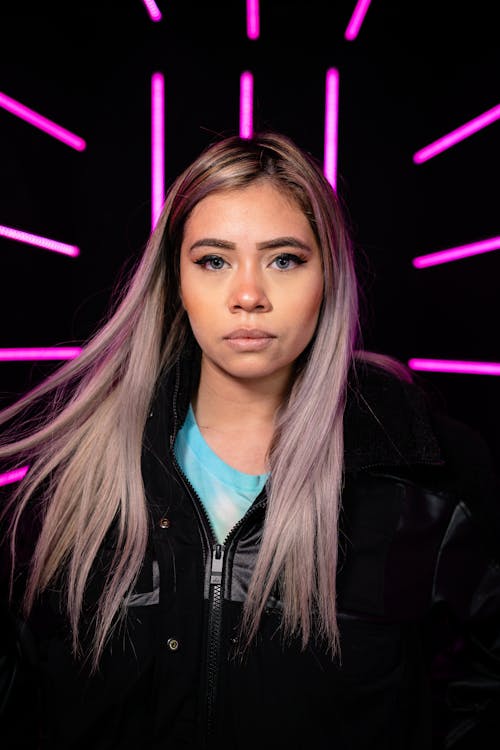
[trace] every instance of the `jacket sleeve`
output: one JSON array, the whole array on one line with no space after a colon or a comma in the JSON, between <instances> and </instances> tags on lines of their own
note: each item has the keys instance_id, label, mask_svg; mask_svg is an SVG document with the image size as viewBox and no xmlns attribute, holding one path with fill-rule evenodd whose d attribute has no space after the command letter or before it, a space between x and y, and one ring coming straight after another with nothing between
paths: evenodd
<instances>
[{"instance_id":1,"label":"jacket sleeve","mask_svg":"<svg viewBox=\"0 0 500 750\"><path fill-rule=\"evenodd\" d=\"M442 623L446 620L447 645L438 654L433 667L435 680L442 685L440 716L443 747L455 750L497 750L500 733L500 482L495 470L489 449L482 438L466 426L443 417L437 424L449 474L450 490L457 499L439 550L433 588L433 601Z\"/></svg>"}]
</instances>

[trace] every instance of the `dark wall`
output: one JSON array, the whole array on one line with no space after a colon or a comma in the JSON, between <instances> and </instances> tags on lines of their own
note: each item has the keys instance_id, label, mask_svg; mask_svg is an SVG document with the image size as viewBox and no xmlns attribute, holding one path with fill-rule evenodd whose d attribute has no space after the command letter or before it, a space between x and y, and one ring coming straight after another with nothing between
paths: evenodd
<instances>
[{"instance_id":1,"label":"dark wall","mask_svg":"<svg viewBox=\"0 0 500 750\"><path fill-rule=\"evenodd\" d=\"M84 138L89 146L81 154L0 108L0 223L80 246L82 255L75 259L0 238L0 346L54 346L82 342L97 328L118 277L141 252L150 227L150 81L153 71L164 72L166 88L166 174L168 183L216 134L238 131L239 73L248 68L255 76L255 128L280 128L320 159L323 155L324 91L326 69L335 65L340 72L339 192L349 209L365 293L363 308L366 346L407 360L410 356L500 362L498 300L500 255L498 251L418 271L410 264L414 256L499 235L498 188L500 122L495 123L424 164L414 165L413 152L500 103L500 66L495 3L477 2L373 0L357 40L347 43L343 34L356 2L261 0L261 39L246 39L244 0L218 2L158 1L164 20L153 24L140 0L65 3L57 1L1 4L0 90ZM499 459L499 377L431 373L420 376L439 393L451 413L481 430ZM25 391L55 365L0 363L0 389L4 402Z\"/></svg>"}]
</instances>

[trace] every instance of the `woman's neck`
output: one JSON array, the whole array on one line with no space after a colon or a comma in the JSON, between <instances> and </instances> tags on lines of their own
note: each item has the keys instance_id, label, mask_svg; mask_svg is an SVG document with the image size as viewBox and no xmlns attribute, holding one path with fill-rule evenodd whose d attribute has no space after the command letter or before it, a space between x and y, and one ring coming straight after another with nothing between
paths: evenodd
<instances>
[{"instance_id":1,"label":"woman's neck","mask_svg":"<svg viewBox=\"0 0 500 750\"><path fill-rule=\"evenodd\" d=\"M202 360L198 389L193 400L193 408L198 421L208 426L223 429L250 427L265 424L273 424L276 412L287 392L288 376L243 379L234 378Z\"/></svg>"},{"instance_id":2,"label":"woman's neck","mask_svg":"<svg viewBox=\"0 0 500 750\"><path fill-rule=\"evenodd\" d=\"M232 378L214 368L202 365L198 390L193 400L193 408L198 426L205 440L216 454L228 464L241 471L252 474L261 474L268 471L268 452L274 434L275 416L286 392L286 384L275 379L255 379L241 380Z\"/></svg>"}]
</instances>

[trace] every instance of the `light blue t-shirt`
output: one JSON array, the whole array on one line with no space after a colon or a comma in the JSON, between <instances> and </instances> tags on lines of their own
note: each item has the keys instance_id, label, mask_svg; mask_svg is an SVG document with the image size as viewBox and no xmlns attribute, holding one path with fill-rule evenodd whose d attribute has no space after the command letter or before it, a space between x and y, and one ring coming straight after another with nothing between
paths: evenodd
<instances>
[{"instance_id":1,"label":"light blue t-shirt","mask_svg":"<svg viewBox=\"0 0 500 750\"><path fill-rule=\"evenodd\" d=\"M210 519L218 541L222 543L232 528L243 516L264 487L269 474L253 475L240 472L227 464L213 452L204 439L197 425L191 405L184 423L177 435L174 446L174 452L180 466L200 498Z\"/></svg>"}]
</instances>

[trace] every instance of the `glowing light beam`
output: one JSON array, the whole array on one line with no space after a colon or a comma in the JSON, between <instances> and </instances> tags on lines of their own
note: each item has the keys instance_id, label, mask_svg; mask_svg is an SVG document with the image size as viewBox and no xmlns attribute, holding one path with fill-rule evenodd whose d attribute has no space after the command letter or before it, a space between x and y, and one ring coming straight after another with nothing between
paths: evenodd
<instances>
[{"instance_id":1,"label":"glowing light beam","mask_svg":"<svg viewBox=\"0 0 500 750\"><path fill-rule=\"evenodd\" d=\"M155 1L153 0L143 0L143 3L146 8L150 18L153 22L158 22L162 20L162 14Z\"/></svg>"},{"instance_id":2,"label":"glowing light beam","mask_svg":"<svg viewBox=\"0 0 500 750\"><path fill-rule=\"evenodd\" d=\"M246 23L247 35L249 39L254 40L258 39L260 34L260 23L259 0L246 0Z\"/></svg>"},{"instance_id":3,"label":"glowing light beam","mask_svg":"<svg viewBox=\"0 0 500 750\"><path fill-rule=\"evenodd\" d=\"M165 114L164 76L160 72L152 75L151 86L151 191L152 195L151 200L152 210L151 217L152 229L155 226L163 206L165 194Z\"/></svg>"},{"instance_id":4,"label":"glowing light beam","mask_svg":"<svg viewBox=\"0 0 500 750\"><path fill-rule=\"evenodd\" d=\"M19 468L0 474L0 486L2 486L20 481L21 481L26 474L30 466L24 466Z\"/></svg>"},{"instance_id":5,"label":"glowing light beam","mask_svg":"<svg viewBox=\"0 0 500 750\"><path fill-rule=\"evenodd\" d=\"M35 347L31 348L0 348L0 362L15 361L32 361L55 360L67 360L75 358L81 353L81 347Z\"/></svg>"},{"instance_id":6,"label":"glowing light beam","mask_svg":"<svg viewBox=\"0 0 500 750\"><path fill-rule=\"evenodd\" d=\"M36 246L41 248L73 257L77 257L81 252L77 246L68 244L9 227L4 225L0 225L0 235L9 239Z\"/></svg>"},{"instance_id":7,"label":"glowing light beam","mask_svg":"<svg viewBox=\"0 0 500 750\"><path fill-rule=\"evenodd\" d=\"M432 158L487 126L500 118L500 105L497 105L476 118L461 126L416 152L413 156L414 163L420 164Z\"/></svg>"},{"instance_id":8,"label":"glowing light beam","mask_svg":"<svg viewBox=\"0 0 500 750\"><path fill-rule=\"evenodd\" d=\"M240 137L246 139L251 138L253 134L253 92L254 86L253 73L246 71L240 75Z\"/></svg>"},{"instance_id":9,"label":"glowing light beam","mask_svg":"<svg viewBox=\"0 0 500 750\"><path fill-rule=\"evenodd\" d=\"M327 70L326 79L325 102L325 122L324 145L324 173L334 190L336 189L337 175L338 145L338 140L339 76L338 69L332 68Z\"/></svg>"},{"instance_id":10,"label":"glowing light beam","mask_svg":"<svg viewBox=\"0 0 500 750\"><path fill-rule=\"evenodd\" d=\"M466 374L470 374L500 376L500 363L491 362L471 361L444 360L436 359L425 359L413 358L408 361L408 366L414 370Z\"/></svg>"},{"instance_id":11,"label":"glowing light beam","mask_svg":"<svg viewBox=\"0 0 500 750\"><path fill-rule=\"evenodd\" d=\"M344 34L344 38L349 41L353 41L357 37L367 11L372 0L358 0Z\"/></svg>"},{"instance_id":12,"label":"glowing light beam","mask_svg":"<svg viewBox=\"0 0 500 750\"><path fill-rule=\"evenodd\" d=\"M0 106L15 115L78 151L83 151L86 147L86 143L83 139L45 117L37 113L31 109L1 92L0 93Z\"/></svg>"},{"instance_id":13,"label":"glowing light beam","mask_svg":"<svg viewBox=\"0 0 500 750\"><path fill-rule=\"evenodd\" d=\"M495 250L500 249L500 236L493 238L448 249L416 257L412 261L413 266L419 269L439 264L450 262L474 255L480 254Z\"/></svg>"}]
</instances>

